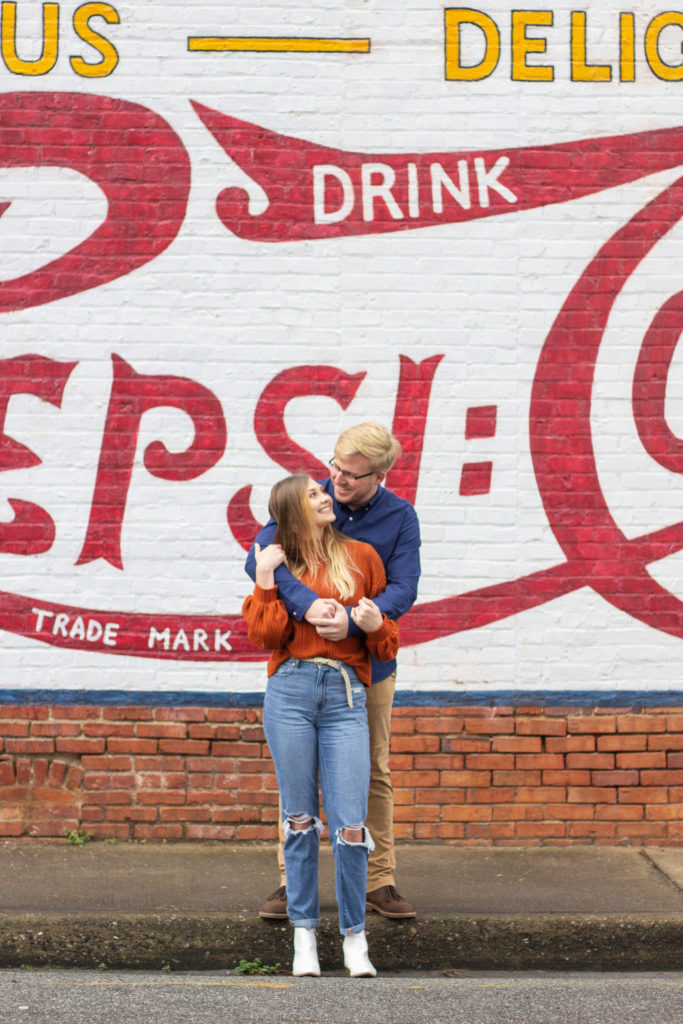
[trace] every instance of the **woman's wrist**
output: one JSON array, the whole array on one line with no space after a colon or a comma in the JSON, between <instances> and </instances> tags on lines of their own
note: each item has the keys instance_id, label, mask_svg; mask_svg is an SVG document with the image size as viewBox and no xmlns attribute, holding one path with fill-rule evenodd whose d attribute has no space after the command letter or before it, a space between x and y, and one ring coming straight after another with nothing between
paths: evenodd
<instances>
[{"instance_id":1,"label":"woman's wrist","mask_svg":"<svg viewBox=\"0 0 683 1024\"><path fill-rule=\"evenodd\" d=\"M257 566L255 574L255 583L263 589L271 589L275 587L274 570L261 569Z\"/></svg>"}]
</instances>

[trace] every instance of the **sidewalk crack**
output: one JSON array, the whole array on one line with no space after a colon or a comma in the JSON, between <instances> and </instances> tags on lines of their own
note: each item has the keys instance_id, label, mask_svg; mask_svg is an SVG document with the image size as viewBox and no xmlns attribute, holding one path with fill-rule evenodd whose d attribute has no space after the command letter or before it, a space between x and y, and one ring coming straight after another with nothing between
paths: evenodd
<instances>
[{"instance_id":1,"label":"sidewalk crack","mask_svg":"<svg viewBox=\"0 0 683 1024\"><path fill-rule=\"evenodd\" d=\"M683 895L683 888L676 883L659 865L650 855L646 849L642 849L638 852L658 874L662 876L677 893Z\"/></svg>"}]
</instances>

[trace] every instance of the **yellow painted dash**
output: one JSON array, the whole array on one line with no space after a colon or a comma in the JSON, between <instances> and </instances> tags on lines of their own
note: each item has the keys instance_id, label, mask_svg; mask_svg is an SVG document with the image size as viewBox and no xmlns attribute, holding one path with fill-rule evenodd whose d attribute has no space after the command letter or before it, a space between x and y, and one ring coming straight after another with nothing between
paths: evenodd
<instances>
[{"instance_id":1,"label":"yellow painted dash","mask_svg":"<svg viewBox=\"0 0 683 1024\"><path fill-rule=\"evenodd\" d=\"M254 987L276 989L286 989L294 987L292 982L259 981L253 980L203 979L199 980L173 979L137 979L120 978L108 980L82 981L70 979L66 981L59 981L58 984L73 987L162 987L167 988L180 986L187 987Z\"/></svg>"},{"instance_id":2,"label":"yellow painted dash","mask_svg":"<svg viewBox=\"0 0 683 1024\"><path fill-rule=\"evenodd\" d=\"M370 39L357 38L353 39L298 37L188 37L188 50L203 52L247 51L256 52L366 53L370 52Z\"/></svg>"}]
</instances>

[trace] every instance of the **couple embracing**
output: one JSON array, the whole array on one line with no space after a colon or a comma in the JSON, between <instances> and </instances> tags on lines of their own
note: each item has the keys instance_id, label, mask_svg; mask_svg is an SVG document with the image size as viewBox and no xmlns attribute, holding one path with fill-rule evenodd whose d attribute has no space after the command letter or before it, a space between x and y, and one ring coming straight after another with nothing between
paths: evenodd
<instances>
[{"instance_id":1,"label":"couple embracing","mask_svg":"<svg viewBox=\"0 0 683 1024\"><path fill-rule=\"evenodd\" d=\"M271 519L258 536L245 565L256 586L242 606L251 642L270 651L263 720L280 790L284 862L279 860L283 883L261 908L261 917L288 918L294 927L293 975L320 975L315 930L319 922L318 861L320 822L318 776L335 859L335 881L344 964L351 977L375 976L365 936L365 907L389 918L415 917L414 908L396 891L394 878L393 797L389 767L390 725L399 639L396 620L414 604L419 576L419 527L414 507L381 485L401 450L397 440L379 423L363 423L342 433L337 441L328 479L318 482L301 473L276 483L268 503Z\"/></svg>"}]
</instances>

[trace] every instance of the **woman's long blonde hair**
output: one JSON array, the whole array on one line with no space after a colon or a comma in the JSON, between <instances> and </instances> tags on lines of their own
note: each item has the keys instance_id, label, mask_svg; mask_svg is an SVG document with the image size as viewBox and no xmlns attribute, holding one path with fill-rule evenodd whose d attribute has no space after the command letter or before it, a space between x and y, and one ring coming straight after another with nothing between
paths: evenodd
<instances>
[{"instance_id":1,"label":"woman's long blonde hair","mask_svg":"<svg viewBox=\"0 0 683 1024\"><path fill-rule=\"evenodd\" d=\"M325 527L321 538L315 526L308 493L311 478L305 474L295 474L277 482L271 492L268 508L271 516L277 524L274 542L280 544L285 552L289 569L295 577L300 578L306 570L314 574L323 566L327 576L343 600L350 598L355 590L353 572L358 571L351 557L346 538L329 524Z\"/></svg>"}]
</instances>

